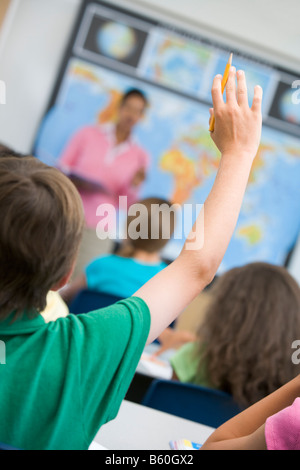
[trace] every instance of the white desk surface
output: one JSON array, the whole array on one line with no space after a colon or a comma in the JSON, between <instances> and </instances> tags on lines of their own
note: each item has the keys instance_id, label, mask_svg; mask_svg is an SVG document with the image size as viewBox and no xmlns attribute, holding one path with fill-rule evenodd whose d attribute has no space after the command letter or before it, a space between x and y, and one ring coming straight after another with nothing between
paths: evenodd
<instances>
[{"instance_id":1,"label":"white desk surface","mask_svg":"<svg viewBox=\"0 0 300 470\"><path fill-rule=\"evenodd\" d=\"M170 362L170 358L175 354L176 350L167 350L154 361L150 361L144 356L146 355L148 357L155 353L160 347L160 344L153 343L145 347L144 352L139 363L137 367L136 372L146 375L149 377L160 379L171 379L173 374L173 370Z\"/></svg>"},{"instance_id":2,"label":"white desk surface","mask_svg":"<svg viewBox=\"0 0 300 470\"><path fill-rule=\"evenodd\" d=\"M94 441L108 450L170 450L169 442L173 440L186 439L196 443L203 444L214 430L213 428L158 411L141 405L124 400L119 411L117 418L113 421L104 425L100 430Z\"/></svg>"}]
</instances>

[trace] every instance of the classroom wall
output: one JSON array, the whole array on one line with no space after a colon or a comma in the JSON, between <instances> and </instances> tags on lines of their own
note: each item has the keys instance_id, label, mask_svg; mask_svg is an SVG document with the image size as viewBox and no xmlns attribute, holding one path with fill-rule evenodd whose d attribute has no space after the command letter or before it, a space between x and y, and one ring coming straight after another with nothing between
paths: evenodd
<instances>
[{"instance_id":1,"label":"classroom wall","mask_svg":"<svg viewBox=\"0 0 300 470\"><path fill-rule=\"evenodd\" d=\"M0 31L0 80L5 80L7 87L7 106L0 108L0 139L22 151L27 151L31 149L35 134L48 102L72 27L82 0L11 0L9 11L3 26ZM300 72L300 58L299 54L300 32L298 21L300 14L300 0L250 0L212 0L208 1L200 0L140 0L111 0L111 2L148 12L159 18L167 16L169 22L171 16L175 23L185 21L192 31L206 33L213 37L218 36L228 43L236 44L237 39L244 48L275 60L279 63L289 66Z\"/></svg>"},{"instance_id":2,"label":"classroom wall","mask_svg":"<svg viewBox=\"0 0 300 470\"><path fill-rule=\"evenodd\" d=\"M11 5L0 33L0 79L6 83L6 105L0 107L0 141L12 146L20 151L27 152L31 150L32 144L41 119L48 104L50 94L56 79L58 69L60 65L77 12L81 0L11 0Z\"/></svg>"},{"instance_id":3,"label":"classroom wall","mask_svg":"<svg viewBox=\"0 0 300 470\"><path fill-rule=\"evenodd\" d=\"M237 42L242 46L247 46L259 55L271 56L278 62L289 65L300 72L300 57L299 53L300 35L299 21L300 13L300 0L184 0L131 0L130 4L135 4L139 6L147 6L154 11L164 13L178 20L184 20L198 32L202 29L210 33L221 34L223 40Z\"/></svg>"},{"instance_id":4,"label":"classroom wall","mask_svg":"<svg viewBox=\"0 0 300 470\"><path fill-rule=\"evenodd\" d=\"M40 122L45 111L54 85L59 67L82 0L10 0L10 5L0 32L0 79L6 82L6 105L0 105L0 142L13 146L17 151L30 152ZM271 59L282 65L293 69L300 72L300 57L299 53L300 35L299 21L300 13L300 0L294 0L212 0L208 1L198 0L111 0L112 3L131 7L144 13L149 12L160 19L166 16L169 23L171 19L178 25L183 21L194 33L203 33L213 38L223 38L228 45L238 43L247 51L256 53L263 58ZM291 262L293 273L300 283L300 239L299 245Z\"/></svg>"}]
</instances>

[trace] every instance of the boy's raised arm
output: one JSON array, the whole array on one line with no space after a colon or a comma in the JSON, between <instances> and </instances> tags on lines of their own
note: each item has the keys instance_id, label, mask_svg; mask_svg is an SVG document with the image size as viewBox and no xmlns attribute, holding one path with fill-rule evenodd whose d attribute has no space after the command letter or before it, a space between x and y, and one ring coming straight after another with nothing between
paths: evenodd
<instances>
[{"instance_id":1,"label":"boy's raised arm","mask_svg":"<svg viewBox=\"0 0 300 470\"><path fill-rule=\"evenodd\" d=\"M257 152L261 136L262 118L261 113L262 91L261 87L256 87L252 107L249 107L246 82L244 72L240 71L236 74L232 67L226 89L226 103L224 102L221 87L221 76L216 76L213 83L212 94L215 119L215 129L211 136L222 154L218 172L212 189L199 215L195 225L180 255L173 263L143 286L135 295L143 299L148 305L151 315L151 326L148 343L152 342L187 306L212 280L215 275L225 253L236 225L253 162ZM237 74L237 88L235 79Z\"/></svg>"}]
</instances>

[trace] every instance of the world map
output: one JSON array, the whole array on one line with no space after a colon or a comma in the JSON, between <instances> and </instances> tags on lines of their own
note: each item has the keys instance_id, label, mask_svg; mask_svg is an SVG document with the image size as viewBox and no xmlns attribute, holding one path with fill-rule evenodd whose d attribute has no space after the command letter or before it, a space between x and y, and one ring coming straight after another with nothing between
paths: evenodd
<instances>
[{"instance_id":1,"label":"world map","mask_svg":"<svg viewBox=\"0 0 300 470\"><path fill-rule=\"evenodd\" d=\"M210 62L213 67L214 55L213 51L189 40L175 35L167 35L157 31L150 38L145 61L140 66L144 77L163 84L169 87L192 94L197 95L203 91L205 94L207 87L211 85L209 81L211 76L210 69Z\"/></svg>"},{"instance_id":2,"label":"world map","mask_svg":"<svg viewBox=\"0 0 300 470\"><path fill-rule=\"evenodd\" d=\"M154 196L166 198L172 202L184 206L189 203L194 206L203 204L214 182L220 160L220 155L210 137L208 130L209 111L207 106L173 93L74 58L70 63L56 104L46 116L37 138L35 150L36 156L48 164L55 165L68 141L75 132L85 125L95 125L115 120L117 105L123 92L130 88L135 87L143 89L149 100L150 106L145 117L136 130L135 136L151 156L151 166L139 198ZM248 186L237 226L221 266L220 272L254 261L262 261L278 264L283 264L287 255L294 244L300 229L300 143L299 139L264 126L260 149L254 161ZM182 249L184 238L177 239L175 235L166 248L164 256L169 259L174 259ZM193 227L189 220L189 228Z\"/></svg>"}]
</instances>

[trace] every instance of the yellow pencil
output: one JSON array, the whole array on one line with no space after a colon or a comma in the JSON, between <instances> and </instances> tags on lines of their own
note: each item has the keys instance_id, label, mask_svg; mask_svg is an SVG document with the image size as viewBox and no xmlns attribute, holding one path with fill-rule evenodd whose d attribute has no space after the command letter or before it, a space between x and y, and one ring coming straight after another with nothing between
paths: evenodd
<instances>
[{"instance_id":1,"label":"yellow pencil","mask_svg":"<svg viewBox=\"0 0 300 470\"><path fill-rule=\"evenodd\" d=\"M231 53L223 75L221 87L222 87L222 94L224 93L228 79L229 75L230 68L232 64L232 60L233 54ZM214 131L215 119L214 115L213 114L211 121L209 131L212 132Z\"/></svg>"}]
</instances>

